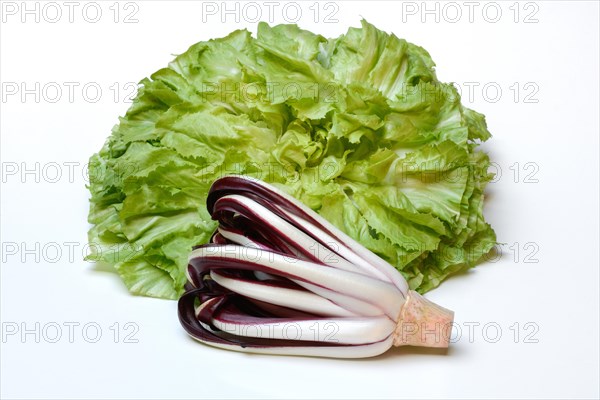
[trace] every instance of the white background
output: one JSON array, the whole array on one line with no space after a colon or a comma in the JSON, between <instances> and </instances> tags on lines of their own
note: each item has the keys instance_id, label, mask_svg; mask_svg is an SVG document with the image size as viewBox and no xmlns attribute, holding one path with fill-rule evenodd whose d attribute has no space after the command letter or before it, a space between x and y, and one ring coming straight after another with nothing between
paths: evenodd
<instances>
[{"instance_id":1,"label":"white background","mask_svg":"<svg viewBox=\"0 0 600 400\"><path fill-rule=\"evenodd\" d=\"M2 174L1 215L2 266L1 271L1 397L8 398L220 398L224 397L367 398L599 398L598 367L599 121L598 2L541 1L525 3L499 2L483 10L485 3L478 3L470 19L467 4L456 2L463 17L454 23L456 7L427 3L437 14L424 14L422 2L336 2L334 6L316 5L321 10L316 23L313 2L301 2L300 26L328 37L337 36L364 18L378 27L426 48L436 62L439 79L474 86L473 93L465 92L463 103L485 114L494 137L485 145L501 175L489 187L485 215L504 244L501 258L453 278L426 296L454 311L461 331L447 354L411 348L395 349L375 359L348 361L239 354L207 347L188 338L177 321L176 302L130 296L116 274L98 270L81 258L86 240L88 199L83 170L89 156L99 150L117 119L128 107L126 85L153 73L194 42L224 35L237 28L257 29L255 24L234 15L205 15L200 2L136 1L133 5L117 4L120 13L115 24L114 1L98 3L103 13L98 23L85 21L80 2L70 23L67 6L58 1L63 18L52 24L56 10L39 3L39 23L32 14L23 16L21 2L4 2L0 33L0 76L3 86L0 115ZM292 9L282 16L282 2L273 14L276 24L295 17ZM40 84L38 103L33 93L21 98L21 82L32 88ZM52 104L55 94L47 84L54 82L63 87L62 97ZM96 103L94 90L82 94L83 86L90 83L103 89ZM97 343L87 343L95 334L94 326L103 330ZM39 344L33 332L22 337L22 328L35 331L39 322ZM78 83L71 100L65 82ZM135 11L136 23L124 23L125 15ZM334 11L337 22L324 22L325 15ZM69 339L68 323L78 323ZM57 325L63 335L53 344ZM265 20L269 17L266 6L260 2ZM497 7L503 14L494 24Z\"/></svg>"}]
</instances>

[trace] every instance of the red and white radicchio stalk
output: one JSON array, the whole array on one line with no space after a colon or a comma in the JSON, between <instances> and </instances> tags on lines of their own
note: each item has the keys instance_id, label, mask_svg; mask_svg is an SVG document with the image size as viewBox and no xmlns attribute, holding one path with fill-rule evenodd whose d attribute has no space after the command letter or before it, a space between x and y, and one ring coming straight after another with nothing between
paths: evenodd
<instances>
[{"instance_id":1,"label":"red and white radicchio stalk","mask_svg":"<svg viewBox=\"0 0 600 400\"><path fill-rule=\"evenodd\" d=\"M194 248L189 258L187 291L179 301L179 318L183 326L192 337L212 346L243 352L349 358L371 357L383 353L392 346L410 345L448 348L453 312L434 304L408 288L406 281L395 268L355 241L291 196L264 182L241 176L228 176L213 182L206 205L213 219L220 222L210 244Z\"/></svg>"}]
</instances>

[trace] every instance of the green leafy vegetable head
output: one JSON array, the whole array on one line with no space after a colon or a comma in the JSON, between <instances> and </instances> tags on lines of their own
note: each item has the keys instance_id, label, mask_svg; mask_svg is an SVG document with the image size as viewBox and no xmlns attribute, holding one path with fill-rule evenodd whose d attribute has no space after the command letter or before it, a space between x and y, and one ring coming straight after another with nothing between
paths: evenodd
<instances>
[{"instance_id":1,"label":"green leafy vegetable head","mask_svg":"<svg viewBox=\"0 0 600 400\"><path fill-rule=\"evenodd\" d=\"M488 156L476 150L477 142L490 138L483 115L463 107L454 86L437 81L432 60L424 49L381 31L364 21L361 28L352 28L337 39L327 39L289 24L271 27L261 22L255 39L246 31L235 31L225 38L195 44L164 68L142 81L138 95L99 153L90 159L90 186L91 196L89 240L94 251L88 258L113 265L132 293L165 298L177 298L183 291L188 254L192 246L209 241L216 224L206 212L206 194L213 180L228 174L246 174L271 183L290 193L397 268L413 288L421 292L434 288L450 275L474 266L496 244L495 234L482 215L484 187L490 179Z\"/></svg>"}]
</instances>

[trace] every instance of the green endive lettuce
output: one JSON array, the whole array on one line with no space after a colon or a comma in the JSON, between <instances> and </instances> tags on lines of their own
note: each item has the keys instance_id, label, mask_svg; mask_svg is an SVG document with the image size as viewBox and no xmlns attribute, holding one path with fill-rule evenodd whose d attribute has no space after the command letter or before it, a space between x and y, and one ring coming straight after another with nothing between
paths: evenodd
<instances>
[{"instance_id":1,"label":"green endive lettuce","mask_svg":"<svg viewBox=\"0 0 600 400\"><path fill-rule=\"evenodd\" d=\"M426 50L377 29L363 20L361 28L352 28L337 39L328 39L291 25L269 26L261 22L255 39L245 30L236 31L224 38L198 43L149 78L143 80L137 97L100 152L90 159L90 184L91 196L89 241L93 250L88 259L112 264L132 293L165 298L177 298L183 291L188 254L194 245L208 242L216 226L205 209L207 192L213 180L227 174L245 174L269 182L291 194L397 268L412 288L422 293L435 287L451 274L473 267L496 243L495 234L482 215L484 187L492 176L487 172L489 160L486 154L476 151L477 142L490 138L483 115L463 107L454 86L437 81L432 60Z\"/></svg>"}]
</instances>

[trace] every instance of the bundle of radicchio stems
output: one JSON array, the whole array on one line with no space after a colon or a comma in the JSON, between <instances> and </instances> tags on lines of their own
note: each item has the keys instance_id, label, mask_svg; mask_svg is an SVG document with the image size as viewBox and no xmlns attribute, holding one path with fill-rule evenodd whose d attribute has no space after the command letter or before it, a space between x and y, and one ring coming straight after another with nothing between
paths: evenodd
<instances>
[{"instance_id":1,"label":"bundle of radicchio stems","mask_svg":"<svg viewBox=\"0 0 600 400\"><path fill-rule=\"evenodd\" d=\"M178 305L180 323L193 338L208 345L243 352L347 358L375 357L393 346L409 345L444 348L448 347L454 312L434 304L409 288L403 276L391 265L355 241L294 198L266 183L245 176L226 176L213 183L207 201L208 210L219 226L210 243L195 248L190 255L187 273L189 281Z\"/></svg>"}]
</instances>

